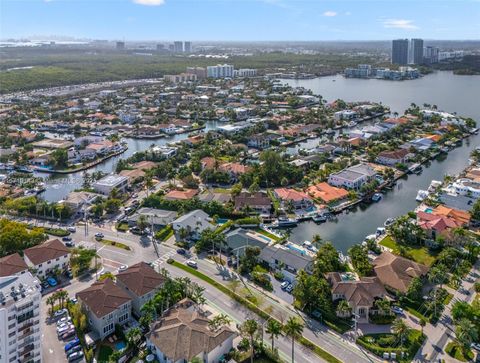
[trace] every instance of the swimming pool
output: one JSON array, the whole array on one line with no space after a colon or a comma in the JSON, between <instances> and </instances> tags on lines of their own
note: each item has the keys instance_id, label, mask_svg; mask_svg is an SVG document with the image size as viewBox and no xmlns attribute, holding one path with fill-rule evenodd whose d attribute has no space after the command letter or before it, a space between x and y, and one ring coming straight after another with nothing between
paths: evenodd
<instances>
[{"instance_id":1,"label":"swimming pool","mask_svg":"<svg viewBox=\"0 0 480 363\"><path fill-rule=\"evenodd\" d=\"M256 236L266 241L267 242L271 242L271 239L270 238L259 233L257 233Z\"/></svg>"},{"instance_id":2,"label":"swimming pool","mask_svg":"<svg viewBox=\"0 0 480 363\"><path fill-rule=\"evenodd\" d=\"M425 211L425 213L427 213L431 214L433 211L433 209L431 208L426 208Z\"/></svg>"},{"instance_id":3,"label":"swimming pool","mask_svg":"<svg viewBox=\"0 0 480 363\"><path fill-rule=\"evenodd\" d=\"M119 341L115 343L115 349L119 351L120 350L122 350L126 348L126 343L123 341Z\"/></svg>"}]
</instances>

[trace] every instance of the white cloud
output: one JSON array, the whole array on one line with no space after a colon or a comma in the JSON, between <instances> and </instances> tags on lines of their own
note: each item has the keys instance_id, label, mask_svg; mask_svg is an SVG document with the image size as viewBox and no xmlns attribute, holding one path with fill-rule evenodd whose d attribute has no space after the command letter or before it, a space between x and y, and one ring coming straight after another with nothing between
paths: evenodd
<instances>
[{"instance_id":1,"label":"white cloud","mask_svg":"<svg viewBox=\"0 0 480 363\"><path fill-rule=\"evenodd\" d=\"M333 17L337 15L337 12L331 11L325 11L323 14L323 16L329 17Z\"/></svg>"},{"instance_id":2,"label":"white cloud","mask_svg":"<svg viewBox=\"0 0 480 363\"><path fill-rule=\"evenodd\" d=\"M388 19L383 21L383 24L385 28L395 28L407 30L415 30L420 28L414 24L412 20L398 19Z\"/></svg>"},{"instance_id":3,"label":"white cloud","mask_svg":"<svg viewBox=\"0 0 480 363\"><path fill-rule=\"evenodd\" d=\"M140 5L153 6L157 6L165 4L165 0L133 0L133 2Z\"/></svg>"}]
</instances>

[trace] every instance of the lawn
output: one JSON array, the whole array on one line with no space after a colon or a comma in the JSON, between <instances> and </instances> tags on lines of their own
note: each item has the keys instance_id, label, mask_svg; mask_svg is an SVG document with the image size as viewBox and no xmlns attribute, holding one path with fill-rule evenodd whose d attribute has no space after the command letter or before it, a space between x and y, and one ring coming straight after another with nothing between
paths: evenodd
<instances>
[{"instance_id":1,"label":"lawn","mask_svg":"<svg viewBox=\"0 0 480 363\"><path fill-rule=\"evenodd\" d=\"M271 233L267 231L260 228L256 228L254 231L267 237L275 241L279 241L281 239L278 236L274 235Z\"/></svg>"},{"instance_id":2,"label":"lawn","mask_svg":"<svg viewBox=\"0 0 480 363\"><path fill-rule=\"evenodd\" d=\"M408 246L404 246L408 256L413 260L418 263L423 264L427 266L431 266L435 260L435 256L430 253L427 247L421 246L412 247ZM385 238L378 243L383 246L392 249L393 253L398 253L398 245L391 236L388 235L384 237Z\"/></svg>"},{"instance_id":3,"label":"lawn","mask_svg":"<svg viewBox=\"0 0 480 363\"><path fill-rule=\"evenodd\" d=\"M113 349L110 347L105 345L101 345L99 349L98 357L98 361L101 362L108 362L109 360L110 355L113 353Z\"/></svg>"},{"instance_id":4,"label":"lawn","mask_svg":"<svg viewBox=\"0 0 480 363\"><path fill-rule=\"evenodd\" d=\"M131 250L131 248L127 245L120 242L113 241L104 239L99 239L99 242L103 243L103 244L111 246L120 248L126 250Z\"/></svg>"},{"instance_id":5,"label":"lawn","mask_svg":"<svg viewBox=\"0 0 480 363\"><path fill-rule=\"evenodd\" d=\"M451 342L449 343L448 343L445 350L448 355L460 361L465 362L472 360L474 357L473 351L469 350L466 356L465 356L460 346L458 346L455 342Z\"/></svg>"},{"instance_id":6,"label":"lawn","mask_svg":"<svg viewBox=\"0 0 480 363\"><path fill-rule=\"evenodd\" d=\"M155 237L157 240L162 242L168 240L174 233L173 229L171 225L169 225L158 231L155 235Z\"/></svg>"},{"instance_id":7,"label":"lawn","mask_svg":"<svg viewBox=\"0 0 480 363\"><path fill-rule=\"evenodd\" d=\"M128 223L124 222L117 224L116 229L120 232L127 232L129 228L129 227Z\"/></svg>"}]
</instances>

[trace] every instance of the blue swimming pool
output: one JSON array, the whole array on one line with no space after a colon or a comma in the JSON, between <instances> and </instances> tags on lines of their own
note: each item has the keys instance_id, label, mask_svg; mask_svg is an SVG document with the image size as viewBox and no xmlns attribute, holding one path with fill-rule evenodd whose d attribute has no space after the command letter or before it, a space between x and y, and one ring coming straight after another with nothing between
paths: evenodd
<instances>
[{"instance_id":1,"label":"blue swimming pool","mask_svg":"<svg viewBox=\"0 0 480 363\"><path fill-rule=\"evenodd\" d=\"M271 240L270 238L259 233L257 233L257 237L258 237L266 241L266 242L270 242Z\"/></svg>"},{"instance_id":2,"label":"blue swimming pool","mask_svg":"<svg viewBox=\"0 0 480 363\"><path fill-rule=\"evenodd\" d=\"M433 209L431 208L426 208L425 211L426 213L430 213L430 215L433 211Z\"/></svg>"},{"instance_id":3,"label":"blue swimming pool","mask_svg":"<svg viewBox=\"0 0 480 363\"><path fill-rule=\"evenodd\" d=\"M119 341L115 343L115 349L118 350L118 351L126 348L126 343L123 341Z\"/></svg>"}]
</instances>

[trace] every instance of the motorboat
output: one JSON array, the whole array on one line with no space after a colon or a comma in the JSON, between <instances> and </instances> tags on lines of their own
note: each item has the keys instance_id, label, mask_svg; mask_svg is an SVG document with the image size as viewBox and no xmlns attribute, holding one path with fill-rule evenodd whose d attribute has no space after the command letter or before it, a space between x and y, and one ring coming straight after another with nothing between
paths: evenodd
<instances>
[{"instance_id":1,"label":"motorboat","mask_svg":"<svg viewBox=\"0 0 480 363\"><path fill-rule=\"evenodd\" d=\"M428 188L428 192L430 192L431 193L436 191L442 184L442 182L437 180L432 180L430 186Z\"/></svg>"},{"instance_id":2,"label":"motorboat","mask_svg":"<svg viewBox=\"0 0 480 363\"><path fill-rule=\"evenodd\" d=\"M395 218L389 218L384 222L384 226L387 227L391 225L395 222Z\"/></svg>"},{"instance_id":3,"label":"motorboat","mask_svg":"<svg viewBox=\"0 0 480 363\"><path fill-rule=\"evenodd\" d=\"M274 222L273 226L275 226L279 228L286 227L292 227L297 225L298 223L297 219L293 218L280 217Z\"/></svg>"},{"instance_id":4,"label":"motorboat","mask_svg":"<svg viewBox=\"0 0 480 363\"><path fill-rule=\"evenodd\" d=\"M421 202L429 196L429 192L425 190L419 190L417 194L416 199L417 202Z\"/></svg>"},{"instance_id":5,"label":"motorboat","mask_svg":"<svg viewBox=\"0 0 480 363\"><path fill-rule=\"evenodd\" d=\"M381 193L376 193L372 196L371 200L374 202L378 202L383 198L383 194Z\"/></svg>"},{"instance_id":6,"label":"motorboat","mask_svg":"<svg viewBox=\"0 0 480 363\"><path fill-rule=\"evenodd\" d=\"M325 222L327 221L327 217L323 214L315 214L312 218L313 221L317 223Z\"/></svg>"}]
</instances>

